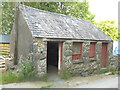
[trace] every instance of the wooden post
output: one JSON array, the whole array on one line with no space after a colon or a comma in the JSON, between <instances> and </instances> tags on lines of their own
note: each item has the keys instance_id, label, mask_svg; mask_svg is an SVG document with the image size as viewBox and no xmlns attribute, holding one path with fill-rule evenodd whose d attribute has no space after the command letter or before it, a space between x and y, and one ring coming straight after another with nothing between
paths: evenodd
<instances>
[{"instance_id":1,"label":"wooden post","mask_svg":"<svg viewBox=\"0 0 120 90\"><path fill-rule=\"evenodd\" d=\"M17 65L17 61L18 51L18 2L15 2L15 42L14 46L15 44L14 51L14 65Z\"/></svg>"}]
</instances>

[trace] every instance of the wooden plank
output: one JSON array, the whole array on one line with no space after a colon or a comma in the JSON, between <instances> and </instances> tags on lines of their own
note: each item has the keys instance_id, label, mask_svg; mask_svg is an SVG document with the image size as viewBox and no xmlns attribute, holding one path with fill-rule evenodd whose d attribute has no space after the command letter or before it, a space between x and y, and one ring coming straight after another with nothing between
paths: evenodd
<instances>
[{"instance_id":1,"label":"wooden plank","mask_svg":"<svg viewBox=\"0 0 120 90\"><path fill-rule=\"evenodd\" d=\"M106 67L107 65L107 58L108 54L107 56L108 52L107 54L108 48L108 43L102 43L102 50L101 61L102 67Z\"/></svg>"},{"instance_id":2,"label":"wooden plank","mask_svg":"<svg viewBox=\"0 0 120 90\"><path fill-rule=\"evenodd\" d=\"M63 42L61 42L61 60L60 69L62 69L63 59Z\"/></svg>"},{"instance_id":3,"label":"wooden plank","mask_svg":"<svg viewBox=\"0 0 120 90\"><path fill-rule=\"evenodd\" d=\"M0 52L0 54L10 54L7 52Z\"/></svg>"},{"instance_id":4,"label":"wooden plank","mask_svg":"<svg viewBox=\"0 0 120 90\"><path fill-rule=\"evenodd\" d=\"M10 50L0 50L0 52L10 52Z\"/></svg>"},{"instance_id":5,"label":"wooden plank","mask_svg":"<svg viewBox=\"0 0 120 90\"><path fill-rule=\"evenodd\" d=\"M9 46L11 44L2 44L4 43L0 44L1 47L2 45L5 46Z\"/></svg>"},{"instance_id":6,"label":"wooden plank","mask_svg":"<svg viewBox=\"0 0 120 90\"><path fill-rule=\"evenodd\" d=\"M10 50L10 48L0 48L0 50Z\"/></svg>"}]
</instances>

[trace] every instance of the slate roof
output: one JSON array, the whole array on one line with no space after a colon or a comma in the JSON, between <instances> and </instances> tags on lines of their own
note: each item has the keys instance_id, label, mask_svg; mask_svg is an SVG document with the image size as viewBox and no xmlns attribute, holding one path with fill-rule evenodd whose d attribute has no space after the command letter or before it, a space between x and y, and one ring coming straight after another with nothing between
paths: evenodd
<instances>
[{"instance_id":1,"label":"slate roof","mask_svg":"<svg viewBox=\"0 0 120 90\"><path fill-rule=\"evenodd\" d=\"M0 35L0 43L10 43L10 35Z\"/></svg>"},{"instance_id":2,"label":"slate roof","mask_svg":"<svg viewBox=\"0 0 120 90\"><path fill-rule=\"evenodd\" d=\"M68 16L61 14L54 13L38 9L30 7L23 5L19 5L20 11L22 11L24 17L31 31L33 36L36 37L54 38L58 38L71 39L79 39L84 40L82 39L91 40L111 40L109 41L113 40L102 31L99 29L89 21L85 20L81 20L70 16Z\"/></svg>"}]
</instances>

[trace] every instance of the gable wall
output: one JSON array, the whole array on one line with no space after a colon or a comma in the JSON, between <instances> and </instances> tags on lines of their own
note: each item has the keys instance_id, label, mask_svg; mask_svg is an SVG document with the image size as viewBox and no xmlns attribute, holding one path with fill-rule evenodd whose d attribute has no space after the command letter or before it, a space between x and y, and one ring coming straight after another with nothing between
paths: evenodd
<instances>
[{"instance_id":1,"label":"gable wall","mask_svg":"<svg viewBox=\"0 0 120 90\"><path fill-rule=\"evenodd\" d=\"M19 11L18 20L18 59L21 58L27 58L28 54L31 53L33 48L32 49L33 38L30 30L29 29L27 24L24 18L23 17L22 13Z\"/></svg>"}]
</instances>

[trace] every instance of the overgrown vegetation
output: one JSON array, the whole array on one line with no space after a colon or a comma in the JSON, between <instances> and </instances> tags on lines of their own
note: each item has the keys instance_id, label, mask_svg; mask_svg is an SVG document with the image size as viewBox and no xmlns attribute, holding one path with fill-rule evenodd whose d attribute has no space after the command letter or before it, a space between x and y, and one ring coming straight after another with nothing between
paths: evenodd
<instances>
[{"instance_id":1,"label":"overgrown vegetation","mask_svg":"<svg viewBox=\"0 0 120 90\"><path fill-rule=\"evenodd\" d=\"M68 79L74 75L74 74L69 72L68 70L64 69L62 72L61 79L67 80Z\"/></svg>"},{"instance_id":2,"label":"overgrown vegetation","mask_svg":"<svg viewBox=\"0 0 120 90\"><path fill-rule=\"evenodd\" d=\"M35 78L35 71L34 66L32 60L25 60L27 61L23 62L23 65L22 63L19 69L21 70L19 72L15 73L14 74L12 70L8 70L8 71L2 74L2 79L1 77L2 83L2 84L15 83L25 81L34 80Z\"/></svg>"},{"instance_id":3,"label":"overgrown vegetation","mask_svg":"<svg viewBox=\"0 0 120 90\"><path fill-rule=\"evenodd\" d=\"M51 88L52 86L53 85L49 85L45 86L40 87L42 88Z\"/></svg>"},{"instance_id":4,"label":"overgrown vegetation","mask_svg":"<svg viewBox=\"0 0 120 90\"><path fill-rule=\"evenodd\" d=\"M46 72L43 76L42 80L46 82L48 82L48 80L49 82L48 77Z\"/></svg>"},{"instance_id":5,"label":"overgrown vegetation","mask_svg":"<svg viewBox=\"0 0 120 90\"><path fill-rule=\"evenodd\" d=\"M106 34L112 38L113 40L118 41L120 40L120 33L118 31L118 27L116 22L114 21L110 21L106 20L108 21L102 21L97 23L93 23Z\"/></svg>"},{"instance_id":6,"label":"overgrown vegetation","mask_svg":"<svg viewBox=\"0 0 120 90\"><path fill-rule=\"evenodd\" d=\"M116 70L111 70L108 68L104 69L102 69L96 73L98 74L102 74L106 73L111 72L111 75L120 75L120 71Z\"/></svg>"},{"instance_id":7,"label":"overgrown vegetation","mask_svg":"<svg viewBox=\"0 0 120 90\"><path fill-rule=\"evenodd\" d=\"M82 19L91 21L92 23L94 20L95 15L93 13L92 15L90 11L89 10L89 4L86 0L86 2L83 0L83 1L81 0L81 2L75 2L76 1L74 0L74 2L18 2L21 4L22 4L32 7L43 10L52 12L57 13L64 14L70 16L71 16ZM3 21L0 24L0 34L10 34L11 31L13 26L14 18L15 6L15 2L2 2L0 5L0 9L1 7L0 11L2 12L0 15L1 18L2 16L2 20L0 20L1 21Z\"/></svg>"}]
</instances>

